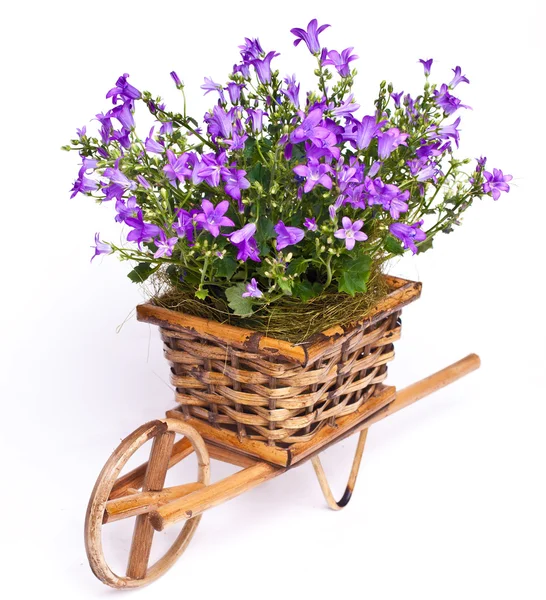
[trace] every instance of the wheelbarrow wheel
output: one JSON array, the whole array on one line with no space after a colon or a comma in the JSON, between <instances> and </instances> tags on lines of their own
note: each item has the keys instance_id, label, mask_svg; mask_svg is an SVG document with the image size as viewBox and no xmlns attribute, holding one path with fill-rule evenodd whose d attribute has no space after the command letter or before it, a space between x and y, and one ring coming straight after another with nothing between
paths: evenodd
<instances>
[{"instance_id":1,"label":"wheelbarrow wheel","mask_svg":"<svg viewBox=\"0 0 546 600\"><path fill-rule=\"evenodd\" d=\"M144 586L157 579L168 570L186 549L201 519L201 514L187 521L171 547L156 563L148 566L154 531L149 521L149 513L168 501L190 493L208 484L210 477L209 455L203 439L195 429L180 420L164 419L144 424L123 440L104 466L98 478L90 498L85 521L85 542L87 554L92 571L100 580L114 588L131 588ZM134 516L136 520L126 574L122 576L114 573L107 563L104 555L102 543L102 526L109 522ZM163 488L168 468L192 452L196 453L198 465L197 482L171 488ZM120 478L119 474L133 454L149 440L153 440L149 461ZM185 437L174 445L175 433Z\"/></svg>"}]
</instances>

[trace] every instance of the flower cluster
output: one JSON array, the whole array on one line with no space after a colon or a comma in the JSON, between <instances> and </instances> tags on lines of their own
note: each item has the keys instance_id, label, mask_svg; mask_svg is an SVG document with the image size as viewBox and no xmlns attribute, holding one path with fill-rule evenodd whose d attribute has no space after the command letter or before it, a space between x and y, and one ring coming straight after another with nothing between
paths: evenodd
<instances>
[{"instance_id":1,"label":"flower cluster","mask_svg":"<svg viewBox=\"0 0 546 600\"><path fill-rule=\"evenodd\" d=\"M246 315L289 294L304 302L328 289L353 295L364 292L371 270L398 254L428 250L437 232L450 233L474 199L487 195L496 200L509 189L510 176L498 169L486 170L486 158L479 158L473 170L451 153L459 144L460 112L468 108L455 94L455 87L470 82L457 65L449 82L438 86L429 82L433 60L421 60L425 76L424 92L414 97L382 82L372 110L361 116L352 90L355 77L353 48L327 50L318 38L329 25L319 26L315 18L304 28L291 29L295 46L303 42L316 62L317 89L302 96L295 74L281 78L274 65L279 53L264 51L258 39L246 38L240 48L240 57L225 85L206 77L202 89L216 101L201 124L186 113L185 85L174 71L170 75L183 97L183 112L169 111L161 100L134 87L125 73L105 95L113 104L107 112L96 114L97 134L90 135L84 126L66 149L77 151L83 160L71 196L81 193L113 207L115 220L124 226L126 243L120 246L95 238L94 256L116 252L120 258L137 262L129 277L139 283L161 268L174 286L191 291L201 300L214 297L225 300L236 314ZM137 103L155 118L154 127L139 135L135 122Z\"/></svg>"}]
</instances>

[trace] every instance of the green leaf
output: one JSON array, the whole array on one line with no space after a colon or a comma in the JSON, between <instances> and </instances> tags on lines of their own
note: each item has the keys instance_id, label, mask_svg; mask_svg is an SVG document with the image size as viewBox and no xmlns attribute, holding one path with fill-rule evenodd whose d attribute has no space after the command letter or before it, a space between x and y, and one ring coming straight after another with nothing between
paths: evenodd
<instances>
[{"instance_id":1,"label":"green leaf","mask_svg":"<svg viewBox=\"0 0 546 600\"><path fill-rule=\"evenodd\" d=\"M284 293L286 295L291 296L292 294L292 282L289 280L287 280L280 278L276 280L276 282Z\"/></svg>"},{"instance_id":2,"label":"green leaf","mask_svg":"<svg viewBox=\"0 0 546 600\"><path fill-rule=\"evenodd\" d=\"M371 260L370 256L364 256L348 260L342 263L341 268L342 272L338 282L338 291L345 292L352 296L359 292L365 292L367 288L367 282L370 276Z\"/></svg>"},{"instance_id":3,"label":"green leaf","mask_svg":"<svg viewBox=\"0 0 546 600\"><path fill-rule=\"evenodd\" d=\"M273 222L269 218L265 216L261 216L258 220L257 225L257 229L255 237L259 245L260 244L264 243L271 239L276 237L275 226Z\"/></svg>"},{"instance_id":4,"label":"green leaf","mask_svg":"<svg viewBox=\"0 0 546 600\"><path fill-rule=\"evenodd\" d=\"M289 264L286 271L290 275L299 275L303 273L307 270L309 261L302 257L298 257L300 258L293 259Z\"/></svg>"},{"instance_id":5,"label":"green leaf","mask_svg":"<svg viewBox=\"0 0 546 600\"><path fill-rule=\"evenodd\" d=\"M312 283L307 280L300 281L302 282L297 282L294 287L294 295L300 298L303 302L307 302L311 299L319 295L322 291L322 285L317 282Z\"/></svg>"},{"instance_id":6,"label":"green leaf","mask_svg":"<svg viewBox=\"0 0 546 600\"><path fill-rule=\"evenodd\" d=\"M224 277L229 280L233 276L237 269L238 265L237 261L233 258L229 256L225 256L223 259L216 261L217 271L217 277Z\"/></svg>"},{"instance_id":7,"label":"green leaf","mask_svg":"<svg viewBox=\"0 0 546 600\"><path fill-rule=\"evenodd\" d=\"M151 263L139 263L128 275L130 280L135 283L142 283L147 280L150 276L157 268L157 266L152 266Z\"/></svg>"},{"instance_id":8,"label":"green leaf","mask_svg":"<svg viewBox=\"0 0 546 600\"><path fill-rule=\"evenodd\" d=\"M244 158L248 160L249 159L251 158L254 152L256 145L256 139L251 137L246 140L243 155L244 153Z\"/></svg>"},{"instance_id":9,"label":"green leaf","mask_svg":"<svg viewBox=\"0 0 546 600\"><path fill-rule=\"evenodd\" d=\"M242 294L246 291L246 287L244 283L240 283L235 286L226 289L225 292L229 307L233 310L234 314L241 316L250 316L253 312L253 308L252 308L254 300L252 297L247 297L243 298Z\"/></svg>"},{"instance_id":10,"label":"green leaf","mask_svg":"<svg viewBox=\"0 0 546 600\"><path fill-rule=\"evenodd\" d=\"M195 292L195 296L199 299L204 301L209 294L209 293L207 289L200 289Z\"/></svg>"},{"instance_id":11,"label":"green leaf","mask_svg":"<svg viewBox=\"0 0 546 600\"><path fill-rule=\"evenodd\" d=\"M417 245L418 250L418 254L424 253L428 250L432 249L433 245L433 239L434 238L430 237Z\"/></svg>"},{"instance_id":12,"label":"green leaf","mask_svg":"<svg viewBox=\"0 0 546 600\"><path fill-rule=\"evenodd\" d=\"M249 181L252 183L258 181L263 187L268 188L270 180L270 173L269 169L265 168L258 162L250 171L248 174Z\"/></svg>"},{"instance_id":13,"label":"green leaf","mask_svg":"<svg viewBox=\"0 0 546 600\"><path fill-rule=\"evenodd\" d=\"M396 238L391 235L388 235L385 240L385 249L390 253L397 255L404 254L404 249L402 245Z\"/></svg>"}]
</instances>

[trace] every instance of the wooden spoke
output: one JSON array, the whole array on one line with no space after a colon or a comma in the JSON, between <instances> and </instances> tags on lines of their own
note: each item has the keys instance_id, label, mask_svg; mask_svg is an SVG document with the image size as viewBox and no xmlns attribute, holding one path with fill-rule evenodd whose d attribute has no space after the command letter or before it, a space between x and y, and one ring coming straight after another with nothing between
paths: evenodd
<instances>
[{"instance_id":1,"label":"wooden spoke","mask_svg":"<svg viewBox=\"0 0 546 600\"><path fill-rule=\"evenodd\" d=\"M351 498L358 474L367 436L368 429L364 429L360 433L354 458L347 485L344 493L340 500L336 501L327 480L325 473L318 455L314 456L311 460L321 488L328 505L332 510L340 510L348 504Z\"/></svg>"},{"instance_id":2,"label":"wooden spoke","mask_svg":"<svg viewBox=\"0 0 546 600\"><path fill-rule=\"evenodd\" d=\"M166 419L147 423L125 438L104 466L93 490L86 517L85 530L86 549L91 568L99 579L112 587L121 588L139 587L154 581L172 566L188 545L200 520L200 516L187 521L170 549L153 566L148 566L154 531L149 522L149 512L157 509L169 501L201 489L209 483L210 474L208 453L203 439L191 426L178 420ZM126 575L121 577L111 570L104 557L102 545L102 524L135 515L136 521ZM196 452L198 467L197 482L163 489L166 473L169 467L178 462L192 451ZM149 461L122 478L117 479L123 467L137 450L150 439L153 439ZM175 433L185 436L183 440L173 445ZM137 491L142 486L142 492Z\"/></svg>"},{"instance_id":3,"label":"wooden spoke","mask_svg":"<svg viewBox=\"0 0 546 600\"><path fill-rule=\"evenodd\" d=\"M138 489L142 487L148 463L146 462L119 478L114 485L110 494L110 499L120 498L126 495L131 488ZM169 462L169 468L171 468L185 458L191 454L194 450L190 441L185 437L174 444Z\"/></svg>"},{"instance_id":4,"label":"wooden spoke","mask_svg":"<svg viewBox=\"0 0 546 600\"><path fill-rule=\"evenodd\" d=\"M167 431L154 438L151 452L143 483L143 491L162 491L168 468L168 464L174 442L175 432ZM146 575L153 538L154 530L150 523L147 513L137 516L129 558L127 570L127 576L136 579L143 579Z\"/></svg>"}]
</instances>

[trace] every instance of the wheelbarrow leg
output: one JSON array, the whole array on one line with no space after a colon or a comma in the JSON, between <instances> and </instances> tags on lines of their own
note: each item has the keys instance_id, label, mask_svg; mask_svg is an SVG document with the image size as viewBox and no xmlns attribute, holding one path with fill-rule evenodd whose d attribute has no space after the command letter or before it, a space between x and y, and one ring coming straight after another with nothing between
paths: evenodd
<instances>
[{"instance_id":1,"label":"wheelbarrow leg","mask_svg":"<svg viewBox=\"0 0 546 600\"><path fill-rule=\"evenodd\" d=\"M327 480L325 473L318 455L314 456L311 460L321 488L328 505L332 510L340 510L348 504L351 498L354 489L360 466L367 436L368 429L363 429L360 433L354 458L347 485L344 493L340 500L336 501Z\"/></svg>"}]
</instances>

